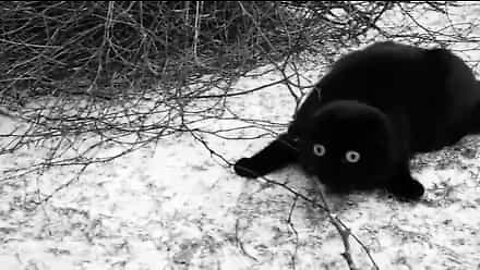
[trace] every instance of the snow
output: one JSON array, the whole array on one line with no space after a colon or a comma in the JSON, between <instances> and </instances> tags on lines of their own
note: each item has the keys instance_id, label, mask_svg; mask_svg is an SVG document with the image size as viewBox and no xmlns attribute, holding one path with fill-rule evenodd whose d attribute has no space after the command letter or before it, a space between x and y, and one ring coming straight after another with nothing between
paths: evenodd
<instances>
[{"instance_id":1,"label":"snow","mask_svg":"<svg viewBox=\"0 0 480 270\"><path fill-rule=\"evenodd\" d=\"M30 200L38 190L47 195L73 176L70 168L58 168L39 177L31 176L1 183L0 188L0 269L349 269L341 254L345 251L342 240L326 212L299 198L284 188L261 179L249 180L234 175L231 169L188 134L162 138L156 146L146 147L109 163L97 164L87 169L82 176L38 207L32 207ZM332 215L341 220L369 251L380 269L480 269L480 165L480 136L469 136L456 145L434 153L418 156L412 163L413 175L427 187L425 197L418 203L400 202L378 191L370 194L357 193L342 197L326 194ZM267 144L275 134L282 131L290 119L295 105L286 87L277 85L245 96L230 98L227 105L235 115L278 123L265 130L251 129L236 131L236 136L267 134L257 139L245 140L227 140L212 136L205 137L210 147L232 162L243 156L248 156ZM294 165L267 176L273 181L285 184L307 197L318 199L320 187ZM2 158L1 163L4 168L26 164L45 153L33 146ZM260 77L240 79L234 88L247 90L282 78L280 74L273 72ZM358 269L373 269L372 263L359 243L350 236L351 254ZM214 129L239 124L235 121L201 122L202 127ZM7 132L19 124L15 119L1 116L2 131ZM316 81L321 71L306 70L304 84Z\"/></svg>"}]
</instances>

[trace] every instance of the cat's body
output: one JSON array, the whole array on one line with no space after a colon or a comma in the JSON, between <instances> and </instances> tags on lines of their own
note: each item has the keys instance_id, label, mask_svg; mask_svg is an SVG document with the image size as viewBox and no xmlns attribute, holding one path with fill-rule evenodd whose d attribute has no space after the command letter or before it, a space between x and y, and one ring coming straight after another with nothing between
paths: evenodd
<instances>
[{"instance_id":1,"label":"cat's body","mask_svg":"<svg viewBox=\"0 0 480 270\"><path fill-rule=\"evenodd\" d=\"M409 161L413 154L435 150L454 143L467 134L480 130L480 87L472 72L460 58L443 49L423 49L391 42L381 42L349 54L337 61L327 75L323 77L299 109L287 132L251 158L243 158L234 165L237 174L248 177L255 177L267 174L290 163L299 162L307 172L315 174L326 186L335 191L347 192L354 189L385 188L397 196L405 198L419 198L424 192L423 186L410 176Z\"/></svg>"}]
</instances>

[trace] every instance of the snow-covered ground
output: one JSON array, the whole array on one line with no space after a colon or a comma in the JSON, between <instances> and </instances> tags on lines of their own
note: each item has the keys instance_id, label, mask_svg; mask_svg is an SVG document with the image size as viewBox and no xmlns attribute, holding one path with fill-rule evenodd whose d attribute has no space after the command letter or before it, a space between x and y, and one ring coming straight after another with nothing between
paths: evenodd
<instances>
[{"instance_id":1,"label":"snow-covered ground","mask_svg":"<svg viewBox=\"0 0 480 270\"><path fill-rule=\"evenodd\" d=\"M43 180L1 184L0 259L1 269L291 269L348 269L341 254L344 249L340 236L324 212L299 199L284 188L263 182L238 177L213 157L203 146L187 135L164 138L155 148L141 150L107 164L97 165L86 171L80 179L57 194L49 201L33 211L29 211L27 194L39 187L43 192L59 185L71 176L66 168L56 170ZM480 261L480 189L479 178L480 168L479 137L471 136L457 146L439 152L421 156L412 163L415 175L427 188L426 196L419 203L401 203L383 194L355 194L342 198L327 195L332 213L344 222L369 250L379 269L478 269ZM245 116L262 116L266 119L287 122L293 103L286 90L278 86L232 101L232 105ZM233 162L238 157L253 153L268 142L270 138L243 141L209 138L209 145ZM284 182L302 194L315 198L316 185L294 166L275 173L269 177L275 181ZM352 258L361 269L368 269L372 265L366 254L354 240L350 237ZM263 78L239 80L238 86L247 88L257 84L264 84L276 79L273 74ZM1 161L5 164L31 158L31 150L25 150L12 159Z\"/></svg>"},{"instance_id":2,"label":"snow-covered ground","mask_svg":"<svg viewBox=\"0 0 480 270\"><path fill-rule=\"evenodd\" d=\"M31 207L29 197L37 190L47 193L73 176L69 168L58 168L41 177L29 176L20 181L0 182L0 269L254 269L349 269L343 254L345 248L341 236L331 221L334 217L344 223L355 237L349 237L351 255L358 269L373 269L372 259L380 269L480 269L480 136L469 136L455 146L437 152L419 156L411 162L414 175L427 189L423 199L417 203L400 202L378 192L370 194L354 194L344 197L326 195L330 210L329 214L298 197L298 193L318 201L320 187L294 166L270 174L269 179L293 189L295 193L282 186L259 180L248 180L234 175L229 167L188 134L162 138L156 146L145 148L106 164L98 164L87 169L79 179L57 193L47 202L38 207ZM278 85L248 95L229 99L226 106L241 116L282 123L289 121L294 108L293 99L285 87ZM205 138L209 146L231 162L255 152L270 141L271 136L252 140L227 140L211 136ZM5 167L26 163L42 151L38 149L23 149L11 156L4 156L0 162ZM247 90L282 78L277 72L260 77L240 79L234 87ZM16 125L15 119L0 118L3 133ZM318 71L304 73L312 81L317 81ZM209 127L229 126L228 122L204 124ZM237 136L247 135L248 131L238 131ZM369 250L371 260L363 247Z\"/></svg>"}]
</instances>

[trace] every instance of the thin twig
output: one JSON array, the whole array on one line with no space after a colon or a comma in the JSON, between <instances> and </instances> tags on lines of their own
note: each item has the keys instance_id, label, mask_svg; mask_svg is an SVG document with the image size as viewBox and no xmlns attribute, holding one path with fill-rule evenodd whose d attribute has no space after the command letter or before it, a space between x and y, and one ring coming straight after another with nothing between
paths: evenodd
<instances>
[{"instance_id":1,"label":"thin twig","mask_svg":"<svg viewBox=\"0 0 480 270\"><path fill-rule=\"evenodd\" d=\"M290 266L295 270L296 268L296 263L298 251L299 239L298 231L296 229L292 219L293 212L296 206L298 200L298 196L294 196L289 212L287 220L288 227L291 232L293 232L294 236L295 236L294 245L295 245L293 254L291 256L291 261Z\"/></svg>"},{"instance_id":2,"label":"thin twig","mask_svg":"<svg viewBox=\"0 0 480 270\"><path fill-rule=\"evenodd\" d=\"M258 259L252 255L250 254L246 251L239 235L239 221L237 218L235 225L235 240L238 246L242 253L243 254L247 257L255 261L256 262L258 262Z\"/></svg>"}]
</instances>

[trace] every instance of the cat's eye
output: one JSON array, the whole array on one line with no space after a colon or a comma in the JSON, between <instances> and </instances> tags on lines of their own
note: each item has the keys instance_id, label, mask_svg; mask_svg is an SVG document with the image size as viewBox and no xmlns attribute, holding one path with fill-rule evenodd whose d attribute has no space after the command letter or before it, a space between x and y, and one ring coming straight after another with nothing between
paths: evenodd
<instances>
[{"instance_id":1,"label":"cat's eye","mask_svg":"<svg viewBox=\"0 0 480 270\"><path fill-rule=\"evenodd\" d=\"M320 144L314 144L313 148L313 152L316 156L321 157L325 155L326 154L326 150L324 146Z\"/></svg>"},{"instance_id":2,"label":"cat's eye","mask_svg":"<svg viewBox=\"0 0 480 270\"><path fill-rule=\"evenodd\" d=\"M347 151L345 155L345 158L347 162L352 163L356 163L360 161L361 156L359 152L353 151Z\"/></svg>"}]
</instances>

